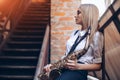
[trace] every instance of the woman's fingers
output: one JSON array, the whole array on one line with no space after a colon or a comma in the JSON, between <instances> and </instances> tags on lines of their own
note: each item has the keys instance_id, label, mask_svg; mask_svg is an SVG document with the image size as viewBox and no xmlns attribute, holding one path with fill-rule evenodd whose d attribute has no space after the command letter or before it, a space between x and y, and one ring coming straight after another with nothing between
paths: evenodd
<instances>
[{"instance_id":1,"label":"woman's fingers","mask_svg":"<svg viewBox=\"0 0 120 80\"><path fill-rule=\"evenodd\" d=\"M66 64L66 67L69 69L74 70L78 68L76 68L77 66L77 62L74 60L68 60Z\"/></svg>"},{"instance_id":2,"label":"woman's fingers","mask_svg":"<svg viewBox=\"0 0 120 80\"><path fill-rule=\"evenodd\" d=\"M76 61L72 60L67 60L68 63L74 63Z\"/></svg>"},{"instance_id":3,"label":"woman's fingers","mask_svg":"<svg viewBox=\"0 0 120 80\"><path fill-rule=\"evenodd\" d=\"M53 65L49 64L47 65L43 68L46 72L50 72L51 71L50 67Z\"/></svg>"}]
</instances>

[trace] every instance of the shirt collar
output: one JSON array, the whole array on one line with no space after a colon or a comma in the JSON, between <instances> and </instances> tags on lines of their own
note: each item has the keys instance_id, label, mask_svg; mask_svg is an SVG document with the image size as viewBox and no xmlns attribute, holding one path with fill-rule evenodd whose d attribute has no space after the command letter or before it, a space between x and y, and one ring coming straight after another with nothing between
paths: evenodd
<instances>
[{"instance_id":1,"label":"shirt collar","mask_svg":"<svg viewBox=\"0 0 120 80\"><path fill-rule=\"evenodd\" d=\"M80 30L80 34L79 32L80 36L82 36L87 32L86 28L85 30Z\"/></svg>"}]
</instances>

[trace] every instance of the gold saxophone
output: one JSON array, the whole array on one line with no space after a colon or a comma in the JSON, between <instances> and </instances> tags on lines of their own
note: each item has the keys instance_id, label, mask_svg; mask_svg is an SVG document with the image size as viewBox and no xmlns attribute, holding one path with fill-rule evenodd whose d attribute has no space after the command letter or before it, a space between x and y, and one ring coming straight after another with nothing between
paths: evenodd
<instances>
[{"instance_id":1,"label":"gold saxophone","mask_svg":"<svg viewBox=\"0 0 120 80\"><path fill-rule=\"evenodd\" d=\"M67 62L67 60L77 60L78 59L87 52L89 45L89 36L90 32L88 29L88 34L86 39L86 43L84 49L79 50L72 53L71 53L62 59L54 63L53 62L51 68L50 66L51 72L50 73L46 72L43 70L43 72L38 75L39 80L54 80L61 74L60 71L63 67L64 69L64 67Z\"/></svg>"}]
</instances>

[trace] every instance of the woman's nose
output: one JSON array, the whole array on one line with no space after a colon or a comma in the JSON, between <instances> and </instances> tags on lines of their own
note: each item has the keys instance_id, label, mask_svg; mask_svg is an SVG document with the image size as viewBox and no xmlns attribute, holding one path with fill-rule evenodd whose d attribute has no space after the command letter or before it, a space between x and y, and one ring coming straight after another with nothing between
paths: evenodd
<instances>
[{"instance_id":1,"label":"woman's nose","mask_svg":"<svg viewBox=\"0 0 120 80\"><path fill-rule=\"evenodd\" d=\"M77 16L73 16L76 18L77 18Z\"/></svg>"}]
</instances>

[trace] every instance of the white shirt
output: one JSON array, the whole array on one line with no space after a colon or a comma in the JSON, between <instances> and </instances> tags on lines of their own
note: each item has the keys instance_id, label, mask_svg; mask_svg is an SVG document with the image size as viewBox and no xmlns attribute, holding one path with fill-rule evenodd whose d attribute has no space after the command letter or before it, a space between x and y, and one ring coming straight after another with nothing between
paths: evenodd
<instances>
[{"instance_id":1,"label":"white shirt","mask_svg":"<svg viewBox=\"0 0 120 80\"><path fill-rule=\"evenodd\" d=\"M103 37L102 33L98 32L96 32L93 38L93 40L91 44L90 42L90 46L87 52L79 59L77 60L79 61L87 64L94 63L101 63L102 61L102 57L101 59L102 54L103 44ZM67 55L75 41L78 36L80 36L80 39L82 35L83 36L86 32L86 30L81 31L79 30L75 35L76 30L74 31L73 32L68 40L66 44L66 50L65 57ZM86 42L86 38L84 38L77 46L74 51L77 51L84 48Z\"/></svg>"}]
</instances>

